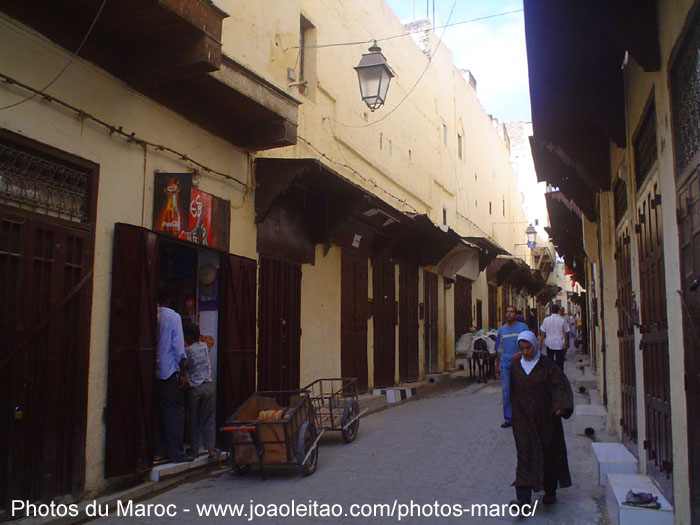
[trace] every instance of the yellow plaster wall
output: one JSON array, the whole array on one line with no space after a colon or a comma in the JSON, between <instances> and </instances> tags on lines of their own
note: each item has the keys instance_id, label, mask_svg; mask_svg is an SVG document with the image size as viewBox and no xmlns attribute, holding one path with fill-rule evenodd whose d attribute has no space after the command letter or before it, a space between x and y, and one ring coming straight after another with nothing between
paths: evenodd
<instances>
[{"instance_id":1,"label":"yellow plaster wall","mask_svg":"<svg viewBox=\"0 0 700 525\"><path fill-rule=\"evenodd\" d=\"M99 164L99 173L89 365L86 450L86 491L97 491L105 485L103 468L105 430L102 415L106 400L108 336L113 232L115 221L150 227L152 221L154 171L184 172L191 171L192 166L166 154L149 150L145 155L142 147L109 136L106 130L87 121L82 122L73 114L52 103L45 102L37 97L18 106L0 112L0 126ZM60 78L47 92L109 123L118 125L142 138L169 146L213 168L245 181L250 177L246 156L223 141L194 126L181 117L130 90L124 84L77 58ZM66 52L5 17L0 17L0 60L3 72L31 86L42 87L71 58ZM243 200L243 193L237 186L202 172L201 189L231 201L231 252L256 258L252 195ZM25 91L4 87L0 91L0 105L10 104L28 96Z\"/></svg>"},{"instance_id":2,"label":"yellow plaster wall","mask_svg":"<svg viewBox=\"0 0 700 525\"><path fill-rule=\"evenodd\" d=\"M657 72L645 73L632 58L625 71L628 137L632 137L638 126L650 93L654 92L656 108L658 160L654 172L647 178L658 181L662 202L662 218L664 237L664 257L667 310L671 394L675 523L690 523L690 501L689 484L686 399L684 387L684 356L682 319L683 315L680 298L676 291L680 289L680 264L677 226L675 212L676 193L672 141L670 95L668 88L669 60L687 22L687 16L694 4L693 0L663 0L658 5L659 35L662 68ZM645 435L645 416L643 396L639 394L637 408L640 467L645 470L646 452L643 448L641 436ZM639 299L639 264L637 235L633 235L631 243L633 287ZM637 361L637 378L638 392L643 392L643 365L640 357ZM624 152L625 160L630 168L630 186L633 186L633 153L631 148ZM629 187L630 202L636 202L635 188ZM639 342L639 331L635 330L635 348Z\"/></svg>"},{"instance_id":3,"label":"yellow plaster wall","mask_svg":"<svg viewBox=\"0 0 700 525\"><path fill-rule=\"evenodd\" d=\"M315 265L302 265L301 306L301 325L302 329L300 374L302 387L319 378L341 377L340 331L341 315L341 286L329 286L329 283L336 282L340 273L341 250L333 246L324 257L322 245L317 245Z\"/></svg>"}]
</instances>

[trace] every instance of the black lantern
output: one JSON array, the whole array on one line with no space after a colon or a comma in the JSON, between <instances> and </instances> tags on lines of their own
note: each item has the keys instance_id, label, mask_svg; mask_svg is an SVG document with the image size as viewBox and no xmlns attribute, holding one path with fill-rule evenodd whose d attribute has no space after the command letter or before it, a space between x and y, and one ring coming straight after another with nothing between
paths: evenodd
<instances>
[{"instance_id":1,"label":"black lantern","mask_svg":"<svg viewBox=\"0 0 700 525\"><path fill-rule=\"evenodd\" d=\"M372 112L384 104L390 81L394 75L388 65L386 59L381 52L381 49L374 40L374 44L369 49L369 53L363 54L359 64L354 68L357 72L362 98Z\"/></svg>"},{"instance_id":2,"label":"black lantern","mask_svg":"<svg viewBox=\"0 0 700 525\"><path fill-rule=\"evenodd\" d=\"M533 225L529 224L525 231L527 238L527 244L528 248L535 248L536 246L536 241L537 231Z\"/></svg>"}]
</instances>

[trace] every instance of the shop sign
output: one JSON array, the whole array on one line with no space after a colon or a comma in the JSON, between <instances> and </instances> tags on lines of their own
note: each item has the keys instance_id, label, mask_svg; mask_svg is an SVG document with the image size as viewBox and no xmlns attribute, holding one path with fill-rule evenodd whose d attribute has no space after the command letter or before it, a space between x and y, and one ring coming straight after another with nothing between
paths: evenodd
<instances>
[{"instance_id":1,"label":"shop sign","mask_svg":"<svg viewBox=\"0 0 700 525\"><path fill-rule=\"evenodd\" d=\"M228 251L229 245L230 211L229 201L204 192L193 186L191 173L155 173L153 230L166 233L173 237L204 245L218 248Z\"/></svg>"}]
</instances>

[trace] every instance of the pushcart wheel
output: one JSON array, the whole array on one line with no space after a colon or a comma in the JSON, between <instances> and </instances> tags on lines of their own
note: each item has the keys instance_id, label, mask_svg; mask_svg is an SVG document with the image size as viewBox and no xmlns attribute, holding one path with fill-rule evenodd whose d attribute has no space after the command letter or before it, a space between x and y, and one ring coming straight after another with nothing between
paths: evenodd
<instances>
[{"instance_id":1,"label":"pushcart wheel","mask_svg":"<svg viewBox=\"0 0 700 525\"><path fill-rule=\"evenodd\" d=\"M356 438L359 429L360 419L358 418L354 420L351 424L345 427L347 421L349 421L356 417L359 413L359 405L355 399L348 401L345 405L341 421L341 434L346 443L352 442Z\"/></svg>"},{"instance_id":2,"label":"pushcart wheel","mask_svg":"<svg viewBox=\"0 0 700 525\"><path fill-rule=\"evenodd\" d=\"M235 452L232 450L230 454L231 473L237 476L243 476L247 474L250 470L251 465L247 464L240 464L236 463L235 458Z\"/></svg>"},{"instance_id":3,"label":"pushcart wheel","mask_svg":"<svg viewBox=\"0 0 700 525\"><path fill-rule=\"evenodd\" d=\"M313 451L310 453L306 463L303 463L304 459L312 446L313 446L316 436L315 427L306 421L299 427L297 441L297 458L301 466L302 472L307 476L312 474L316 471L318 459L318 446L314 447Z\"/></svg>"}]
</instances>

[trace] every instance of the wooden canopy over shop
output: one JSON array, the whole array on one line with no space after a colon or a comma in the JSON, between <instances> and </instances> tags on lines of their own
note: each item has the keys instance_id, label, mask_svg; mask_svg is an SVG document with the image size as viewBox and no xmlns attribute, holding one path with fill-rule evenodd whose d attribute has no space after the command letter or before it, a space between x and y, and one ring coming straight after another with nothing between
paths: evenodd
<instances>
[{"instance_id":1,"label":"wooden canopy over shop","mask_svg":"<svg viewBox=\"0 0 700 525\"><path fill-rule=\"evenodd\" d=\"M573 272L573 279L585 287L585 276L584 272L586 256L584 248L581 215L575 205L558 192L545 193L545 198L551 225L545 228L551 239L558 253Z\"/></svg>"},{"instance_id":2,"label":"wooden canopy over shop","mask_svg":"<svg viewBox=\"0 0 700 525\"><path fill-rule=\"evenodd\" d=\"M479 257L479 267L480 271L486 269L489 264L500 255L511 255L508 251L495 242L486 237L472 236L467 236L462 239L480 248L481 251Z\"/></svg>"},{"instance_id":3,"label":"wooden canopy over shop","mask_svg":"<svg viewBox=\"0 0 700 525\"><path fill-rule=\"evenodd\" d=\"M531 142L538 178L561 189L568 197L576 202L589 219L595 219L593 196L597 191L609 189L609 138L622 148L626 145L624 93L622 66L626 51L647 71L658 71L660 66L656 4L655 0L622 0L618 2L595 0L584 2L562 2L555 0L524 0L524 9L533 127Z\"/></svg>"},{"instance_id":4,"label":"wooden canopy over shop","mask_svg":"<svg viewBox=\"0 0 700 525\"><path fill-rule=\"evenodd\" d=\"M179 113L206 129L244 149L253 151L296 144L297 101L286 93L222 54L222 20L229 16L208 0L122 0L105 2L103 9L101 0L7 0L0 3L0 10L37 31L72 53L76 51L94 22L94 26L79 53L80 58L90 61L149 97Z\"/></svg>"}]
</instances>

